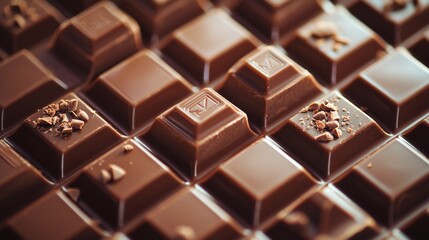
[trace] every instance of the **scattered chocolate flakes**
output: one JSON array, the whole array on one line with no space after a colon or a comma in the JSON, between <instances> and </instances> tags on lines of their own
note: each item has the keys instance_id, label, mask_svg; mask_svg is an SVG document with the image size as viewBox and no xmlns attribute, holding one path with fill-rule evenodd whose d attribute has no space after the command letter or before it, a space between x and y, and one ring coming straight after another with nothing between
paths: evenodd
<instances>
[{"instance_id":1,"label":"scattered chocolate flakes","mask_svg":"<svg viewBox=\"0 0 429 240\"><path fill-rule=\"evenodd\" d=\"M331 141L335 138L330 134L332 133L326 132L323 133L316 136L315 137L314 139L318 141L327 142Z\"/></svg>"},{"instance_id":2,"label":"scattered chocolate flakes","mask_svg":"<svg viewBox=\"0 0 429 240\"><path fill-rule=\"evenodd\" d=\"M126 153L130 152L135 148L130 144L125 144L123 147L124 152Z\"/></svg>"},{"instance_id":3,"label":"scattered chocolate flakes","mask_svg":"<svg viewBox=\"0 0 429 240\"><path fill-rule=\"evenodd\" d=\"M39 118L35 121L33 123L35 127L39 127L40 130L46 133L51 132L54 130L56 135L60 135L65 138L72 134L74 130L82 130L85 124L85 122L89 120L88 115L82 110L77 110L79 103L77 99L72 99L70 100L61 100L57 103L51 104L43 108L43 117ZM78 111L78 113L75 112Z\"/></svg>"},{"instance_id":4,"label":"scattered chocolate flakes","mask_svg":"<svg viewBox=\"0 0 429 240\"><path fill-rule=\"evenodd\" d=\"M316 39L316 44L320 47L328 43L329 41L327 40L332 40L332 49L333 51L337 51L341 50L343 46L348 45L350 41L348 38L344 37L338 35L338 30L336 26L333 22L324 21L320 21L315 24L315 25L310 34L312 38Z\"/></svg>"}]
</instances>

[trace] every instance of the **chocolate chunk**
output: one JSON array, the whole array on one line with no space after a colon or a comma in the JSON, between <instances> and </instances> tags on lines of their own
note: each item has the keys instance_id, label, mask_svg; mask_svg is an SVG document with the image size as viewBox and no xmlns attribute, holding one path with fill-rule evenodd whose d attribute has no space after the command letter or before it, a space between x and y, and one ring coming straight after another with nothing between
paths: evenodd
<instances>
[{"instance_id":1,"label":"chocolate chunk","mask_svg":"<svg viewBox=\"0 0 429 240\"><path fill-rule=\"evenodd\" d=\"M24 207L32 201L36 199L46 192L51 186L42 176L8 145L2 140L0 142L0 218L0 222L4 221L13 214Z\"/></svg>"},{"instance_id":2,"label":"chocolate chunk","mask_svg":"<svg viewBox=\"0 0 429 240\"><path fill-rule=\"evenodd\" d=\"M354 170L340 180L337 184L342 191L346 193L349 197L378 220L387 226L391 226L415 208L429 199L429 192L426 190L429 183L429 165L426 160L422 155L418 154L406 143L399 139L395 139L384 146L366 157L367 158L352 169ZM372 164L371 168L366 167L368 163Z\"/></svg>"},{"instance_id":3,"label":"chocolate chunk","mask_svg":"<svg viewBox=\"0 0 429 240\"><path fill-rule=\"evenodd\" d=\"M319 110L319 109L321 105L322 104L318 102L314 102L310 104L307 106L308 111L309 110L310 111Z\"/></svg>"},{"instance_id":4,"label":"chocolate chunk","mask_svg":"<svg viewBox=\"0 0 429 240\"><path fill-rule=\"evenodd\" d=\"M102 237L100 233L93 227L94 223L86 218L83 219L84 213L73 205L73 204L62 192L54 191L44 196L22 211L6 221L0 229L0 238L5 239L92 239L98 239Z\"/></svg>"},{"instance_id":5,"label":"chocolate chunk","mask_svg":"<svg viewBox=\"0 0 429 240\"><path fill-rule=\"evenodd\" d=\"M127 144L123 146L123 149L125 153L131 152L134 148L131 144Z\"/></svg>"},{"instance_id":6,"label":"chocolate chunk","mask_svg":"<svg viewBox=\"0 0 429 240\"><path fill-rule=\"evenodd\" d=\"M323 111L321 111L317 112L317 113L313 115L313 119L319 120L323 120L327 117L326 116L327 113Z\"/></svg>"},{"instance_id":7,"label":"chocolate chunk","mask_svg":"<svg viewBox=\"0 0 429 240\"><path fill-rule=\"evenodd\" d=\"M5 130L17 123L30 114L61 95L65 92L64 84L57 79L27 50L23 50L4 61L0 65L0 132ZM16 69L25 69L20 71Z\"/></svg>"},{"instance_id":8,"label":"chocolate chunk","mask_svg":"<svg viewBox=\"0 0 429 240\"><path fill-rule=\"evenodd\" d=\"M197 18L188 24L177 30L171 39L162 50L170 63L187 79L202 85L216 80L226 73L231 66L243 56L260 45L259 41L227 15L223 10L214 10Z\"/></svg>"},{"instance_id":9,"label":"chocolate chunk","mask_svg":"<svg viewBox=\"0 0 429 240\"><path fill-rule=\"evenodd\" d=\"M350 201L346 200L330 188L326 187L303 199L299 200L297 204L285 214L279 217L274 223L267 227L266 232L269 237L274 240L287 239L371 239L375 237L377 233L377 226L374 220Z\"/></svg>"},{"instance_id":10,"label":"chocolate chunk","mask_svg":"<svg viewBox=\"0 0 429 240\"><path fill-rule=\"evenodd\" d=\"M335 139L332 135L335 133L329 131L322 133L318 129L314 127L314 121L308 113L298 113L287 121L283 127L273 134L275 141L286 149L290 153L301 163L318 176L322 178L327 178L332 174L348 166L359 159L356 157L363 154L371 147L386 137L384 131L370 118L337 92L334 92L323 97L321 102L327 100L339 109L346 108L354 117L347 122L353 131L344 133L339 137ZM335 113L338 111L331 111L330 113Z\"/></svg>"},{"instance_id":11,"label":"chocolate chunk","mask_svg":"<svg viewBox=\"0 0 429 240\"><path fill-rule=\"evenodd\" d=\"M169 1L159 1L155 0L147 1L122 0L116 4L123 9L135 19L136 19L140 26L145 31L142 31L144 40L152 44L156 44L166 36L171 33L176 29L203 13L203 7L201 2L191 0Z\"/></svg>"},{"instance_id":12,"label":"chocolate chunk","mask_svg":"<svg viewBox=\"0 0 429 240\"><path fill-rule=\"evenodd\" d=\"M264 40L267 39L267 42L276 42L288 36L297 28L318 14L322 12L322 8L318 1L314 0L298 1L263 1L248 0L244 1L238 1L237 7L233 7L234 13L238 15L245 25L245 26L250 25L249 29L256 29L255 34L260 35Z\"/></svg>"},{"instance_id":13,"label":"chocolate chunk","mask_svg":"<svg viewBox=\"0 0 429 240\"><path fill-rule=\"evenodd\" d=\"M68 102L68 107L67 111L69 112L73 112L77 110L78 105L78 101L77 99L73 99L69 101Z\"/></svg>"},{"instance_id":14,"label":"chocolate chunk","mask_svg":"<svg viewBox=\"0 0 429 240\"><path fill-rule=\"evenodd\" d=\"M83 127L85 123L82 120L72 119L70 123L70 125L73 129L82 130Z\"/></svg>"},{"instance_id":15,"label":"chocolate chunk","mask_svg":"<svg viewBox=\"0 0 429 240\"><path fill-rule=\"evenodd\" d=\"M128 141L124 144L121 144L99 158L89 166L85 167L82 173L68 188L76 188L80 190L79 204L87 206L100 217L111 226L115 228L120 227L140 213L160 201L166 196L179 187L180 183L166 167L161 165L149 154L136 145L135 141ZM123 155L123 146L131 146L134 150ZM100 179L105 184L99 184Z\"/></svg>"},{"instance_id":16,"label":"chocolate chunk","mask_svg":"<svg viewBox=\"0 0 429 240\"><path fill-rule=\"evenodd\" d=\"M5 0L0 2L0 35L2 36L0 39L0 44L7 52L12 53L16 52L24 48L29 48L46 38L54 32L62 18L61 14L46 1L30 0L22 0L17 2L12 0Z\"/></svg>"},{"instance_id":17,"label":"chocolate chunk","mask_svg":"<svg viewBox=\"0 0 429 240\"><path fill-rule=\"evenodd\" d=\"M194 239L238 239L242 236L236 223L222 210L213 204L210 199L198 192L186 189L171 196L146 214L146 216L140 224L124 232L133 239L140 239L144 238L155 239L180 239L179 236L182 235L183 229L186 228L186 232L194 232Z\"/></svg>"},{"instance_id":18,"label":"chocolate chunk","mask_svg":"<svg viewBox=\"0 0 429 240\"><path fill-rule=\"evenodd\" d=\"M111 118L121 127L125 129L126 132L130 132L153 120L157 116L192 93L190 84L186 81L150 50L140 51L140 52L125 60L115 67L101 75L97 80L85 93L94 102Z\"/></svg>"},{"instance_id":19,"label":"chocolate chunk","mask_svg":"<svg viewBox=\"0 0 429 240\"><path fill-rule=\"evenodd\" d=\"M388 42L396 46L415 33L426 26L429 22L429 6L428 2L423 1L405 0L390 0L382 3L374 0L368 1L355 1L349 8L352 13L381 36Z\"/></svg>"},{"instance_id":20,"label":"chocolate chunk","mask_svg":"<svg viewBox=\"0 0 429 240\"><path fill-rule=\"evenodd\" d=\"M30 117L7 139L17 146L19 150L29 156L29 160L54 179L57 180L67 176L92 159L93 157L106 150L120 139L119 134L115 131L102 119L98 115L87 122L79 133L73 134L73 130L69 122L64 122L58 126L60 137L56 131L46 133L37 128L33 127L32 122L43 116L44 112L42 108ZM74 94L70 94L65 96L62 100L78 99L79 103L79 108L88 111L92 111L87 105ZM68 119L73 118L69 114Z\"/></svg>"},{"instance_id":21,"label":"chocolate chunk","mask_svg":"<svg viewBox=\"0 0 429 240\"><path fill-rule=\"evenodd\" d=\"M263 140L255 143L233 157L219 167L215 174L202 184L205 189L221 202L232 212L237 215L248 224L253 226L257 226L278 211L297 198L314 185L314 181L308 173L297 167L291 162L292 160L278 149L268 143L268 141Z\"/></svg>"},{"instance_id":22,"label":"chocolate chunk","mask_svg":"<svg viewBox=\"0 0 429 240\"><path fill-rule=\"evenodd\" d=\"M332 135L336 138L340 138L342 135L342 131L340 129L336 128L332 130Z\"/></svg>"},{"instance_id":23,"label":"chocolate chunk","mask_svg":"<svg viewBox=\"0 0 429 240\"><path fill-rule=\"evenodd\" d=\"M250 121L256 125L260 130L270 130L297 109L302 106L307 99L313 97L321 92L321 87L310 74L274 47L266 47L261 47L250 53L240 60L233 68L229 70L225 83L219 92L225 97L248 114Z\"/></svg>"},{"instance_id":24,"label":"chocolate chunk","mask_svg":"<svg viewBox=\"0 0 429 240\"><path fill-rule=\"evenodd\" d=\"M89 118L88 114L84 111L80 109L78 112L77 116L79 119L84 121L85 122L86 122L90 119Z\"/></svg>"},{"instance_id":25,"label":"chocolate chunk","mask_svg":"<svg viewBox=\"0 0 429 240\"><path fill-rule=\"evenodd\" d=\"M377 62L360 73L356 80L346 87L344 91L347 96L358 104L367 107L367 112L382 123L385 128L392 132L396 132L408 123L421 115L426 114L429 108L429 78L429 70L415 59L408 53L402 50L398 50L385 56Z\"/></svg>"},{"instance_id":26,"label":"chocolate chunk","mask_svg":"<svg viewBox=\"0 0 429 240\"><path fill-rule=\"evenodd\" d=\"M329 132L325 132L323 133L318 135L313 138L317 141L326 142L332 141L334 139L332 135L332 134L329 133Z\"/></svg>"},{"instance_id":27,"label":"chocolate chunk","mask_svg":"<svg viewBox=\"0 0 429 240\"><path fill-rule=\"evenodd\" d=\"M418 123L417 125L409 130L405 133L403 134L404 138L408 141L420 151L427 157L429 157L429 140L428 142L429 134L429 117L427 117L427 118Z\"/></svg>"},{"instance_id":28,"label":"chocolate chunk","mask_svg":"<svg viewBox=\"0 0 429 240\"><path fill-rule=\"evenodd\" d=\"M207 88L189 97L158 117L147 133L142 136L143 141L150 146L157 152L163 155L166 161L177 169L188 178L193 178L201 176L203 172L224 160L229 155L243 147L253 139L255 135L250 129L248 123L246 115L211 89Z\"/></svg>"},{"instance_id":29,"label":"chocolate chunk","mask_svg":"<svg viewBox=\"0 0 429 240\"><path fill-rule=\"evenodd\" d=\"M367 30L360 22L355 19L342 8L337 8L332 12L323 14L315 18L300 28L292 41L286 44L285 48L290 56L315 75L316 79L320 79L325 85L334 85L341 81L352 74L357 70L375 59L379 51L383 51L384 45L377 35ZM327 27L326 33L320 36L329 36L331 37L317 38L313 37L312 33L318 29L321 23L333 27ZM336 35L332 34L335 25Z\"/></svg>"},{"instance_id":30,"label":"chocolate chunk","mask_svg":"<svg viewBox=\"0 0 429 240\"><path fill-rule=\"evenodd\" d=\"M102 1L62 24L55 34L53 51L60 56L73 67L77 68L83 75L87 79L91 79L95 76L108 69L122 60L136 52L141 48L141 40L139 28L136 22L110 2L106 1Z\"/></svg>"},{"instance_id":31,"label":"chocolate chunk","mask_svg":"<svg viewBox=\"0 0 429 240\"><path fill-rule=\"evenodd\" d=\"M328 129L332 130L339 127L339 125L338 121L329 121L325 123L325 124Z\"/></svg>"}]
</instances>

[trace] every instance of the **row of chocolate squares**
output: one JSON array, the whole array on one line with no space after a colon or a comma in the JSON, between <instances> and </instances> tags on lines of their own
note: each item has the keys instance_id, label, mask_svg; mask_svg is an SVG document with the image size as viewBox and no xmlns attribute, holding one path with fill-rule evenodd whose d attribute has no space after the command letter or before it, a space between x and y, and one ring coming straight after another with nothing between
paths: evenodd
<instances>
[{"instance_id":1,"label":"row of chocolate squares","mask_svg":"<svg viewBox=\"0 0 429 240\"><path fill-rule=\"evenodd\" d=\"M268 139L263 139L256 142L220 166L212 175L196 185L189 186L181 181L162 163L138 143L132 140L125 141L83 169L79 176L58 190L47 184L36 170L29 165L4 142L0 142L1 154L0 208L2 212L0 220L0 239L92 239L105 238L118 231L123 232L133 239L236 239L249 237L249 229L254 233L260 230L272 239L314 239L321 236L330 239L362 239L383 238L386 230L400 228L410 239L425 239L429 236L426 227L429 217L427 209L429 193L426 189L429 179L429 166L427 161L402 139L394 139L364 159L347 174L332 184L317 183L306 171Z\"/></svg>"},{"instance_id":2,"label":"row of chocolate squares","mask_svg":"<svg viewBox=\"0 0 429 240\"><path fill-rule=\"evenodd\" d=\"M285 126L273 135L274 140L301 164L306 167L307 171L301 169L286 161L283 153L274 149L264 151L269 147L265 140L257 140L258 136L250 130L245 114L212 90L205 89L180 103L158 117L146 133L139 138L152 154L172 168L178 176L185 180L195 183L209 179L206 185L222 196L230 194L239 194L242 198L234 196L227 199L239 199L239 203L250 202L250 209L259 209L252 205L258 203L255 199L266 199L272 194L277 195L292 190L291 196L298 194L291 186L298 185L303 189L314 184L314 179L307 174L308 170L321 179L335 180L339 174L347 170L368 154L372 147L377 147L389 139L377 124L338 93L332 93L306 108L307 112L301 112L287 121ZM18 129L6 138L21 154L51 179L60 183L93 159L119 142L122 138L115 130L75 95L70 94L29 117ZM365 207L384 223L390 225L414 207L426 199L427 191L421 189L428 181L429 168L426 157L402 141L395 138L390 143L374 154L370 154L364 165L360 164L344 181L345 189L360 190L366 193L371 189L376 207L370 205ZM133 185L137 189L143 188L139 181L143 180L142 173L147 166L138 169L139 162L128 160L138 146L116 147L115 152L109 154L90 166L83 178L82 188L94 184L100 188L95 187L88 190L88 195L105 192L103 182L108 188L110 183L124 184L129 187L122 187L118 190L137 192L129 190ZM427 151L428 118L404 136L420 144L415 145L423 151ZM81 111L91 113L89 117L84 118L85 124L64 132L69 119L75 120ZM266 209L264 213L254 213L250 215L245 210L242 214L248 223L258 225L259 221L254 215L263 218L272 214L271 209ZM322 114L325 119L331 116L342 115L332 121L325 121L329 128L329 122L337 122L337 126L331 130L312 123L325 122L318 117ZM344 122L344 133L331 138L321 138L318 136L327 136L336 129L341 128ZM319 111L312 116L308 111L312 105L320 105ZM71 109L63 104L77 101L79 102ZM124 157L123 162L105 164L110 157L112 162ZM218 170L217 166L227 159L224 170ZM364 196L368 199L367 194L360 194L353 199L357 202ZM243 150L236 158L241 159L234 161L229 158ZM96 201L91 207L96 208L101 205ZM235 183L245 181L245 187ZM209 177L214 172L218 172L216 177ZM249 191L254 197L248 199ZM153 189L163 190L157 185ZM53 114L49 109L57 109ZM276 206L268 201L268 206ZM387 210L382 206L390 206ZM137 171L132 175L131 170ZM84 178L92 175L88 180ZM131 183L123 180L127 178ZM10 202L7 196L5 200Z\"/></svg>"},{"instance_id":3,"label":"row of chocolate squares","mask_svg":"<svg viewBox=\"0 0 429 240\"><path fill-rule=\"evenodd\" d=\"M75 76L82 81L92 79L141 49L140 29L135 21L110 2L104 0L65 22L57 29L57 33L52 35L51 46L44 46L37 48L38 58L61 79L72 87L76 84L69 75ZM339 7L334 11L321 14L300 28L293 40L284 45L285 49L301 64L307 68L324 84L330 86L339 83L362 67L375 59L388 48L381 38L367 28L344 9ZM217 85L231 66L246 54L262 44L257 38L236 22L224 11L220 9L213 9L173 32L171 37L157 47L162 53L164 58L189 81L196 85ZM421 40L410 48L424 61L425 55L419 53L427 50L427 41L424 35L420 34ZM64 69L58 70L58 65L62 65ZM95 25L97 29L87 27Z\"/></svg>"},{"instance_id":4,"label":"row of chocolate squares","mask_svg":"<svg viewBox=\"0 0 429 240\"><path fill-rule=\"evenodd\" d=\"M261 46L242 58L229 70L219 91L222 95L246 113L256 132L272 132L306 103L327 91L317 83L312 75L289 58L277 48L270 46ZM88 101L99 109L101 114L124 133L131 135L144 129L160 114L196 90L191 85L153 52L149 50L141 50L103 74L94 82L82 90ZM341 90L357 105L361 107L382 125L386 131L394 133L400 132L415 120L426 114L429 108L429 70L403 49L397 49L383 57L360 72L356 78ZM0 90L0 98L2 114L0 131L4 132L18 123L23 118L54 99L64 94L65 85L48 71L32 53L23 50L0 65L1 82L5 84ZM26 68L25 72L16 71L17 67Z\"/></svg>"}]
</instances>

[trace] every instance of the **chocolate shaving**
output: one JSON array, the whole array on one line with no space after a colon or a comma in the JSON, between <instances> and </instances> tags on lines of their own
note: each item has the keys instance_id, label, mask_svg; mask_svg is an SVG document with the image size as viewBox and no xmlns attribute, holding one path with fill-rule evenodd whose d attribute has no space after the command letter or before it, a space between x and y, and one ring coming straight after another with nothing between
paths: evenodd
<instances>
[{"instance_id":1,"label":"chocolate shaving","mask_svg":"<svg viewBox=\"0 0 429 240\"><path fill-rule=\"evenodd\" d=\"M330 134L332 133L326 132L324 133L323 133L314 137L315 140L319 141L328 142L333 140L334 139L332 135Z\"/></svg>"},{"instance_id":2,"label":"chocolate shaving","mask_svg":"<svg viewBox=\"0 0 429 240\"><path fill-rule=\"evenodd\" d=\"M88 115L85 111L81 110L80 110L77 115L77 117L81 120L85 121L86 123L89 119L89 116Z\"/></svg>"},{"instance_id":3,"label":"chocolate shaving","mask_svg":"<svg viewBox=\"0 0 429 240\"><path fill-rule=\"evenodd\" d=\"M340 138L342 135L342 131L338 128L336 128L332 130L332 135L336 138Z\"/></svg>"},{"instance_id":4,"label":"chocolate shaving","mask_svg":"<svg viewBox=\"0 0 429 240\"><path fill-rule=\"evenodd\" d=\"M125 144L123 147L124 152L126 153L130 152L135 148L130 144Z\"/></svg>"}]
</instances>

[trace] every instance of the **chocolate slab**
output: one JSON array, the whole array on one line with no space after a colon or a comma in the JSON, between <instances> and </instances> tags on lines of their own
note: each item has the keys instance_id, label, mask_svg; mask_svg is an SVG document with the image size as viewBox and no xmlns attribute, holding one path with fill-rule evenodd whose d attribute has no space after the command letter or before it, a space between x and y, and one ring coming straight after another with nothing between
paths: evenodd
<instances>
[{"instance_id":1,"label":"chocolate slab","mask_svg":"<svg viewBox=\"0 0 429 240\"><path fill-rule=\"evenodd\" d=\"M28 48L48 37L54 32L62 19L62 17L59 12L48 3L44 1L28 0L5 0L0 2L0 45L10 53L12 53L24 48Z\"/></svg>"},{"instance_id":2,"label":"chocolate slab","mask_svg":"<svg viewBox=\"0 0 429 240\"><path fill-rule=\"evenodd\" d=\"M33 54L26 50L22 50L1 63L0 64L0 132L5 130L21 120L39 108L65 93L65 85L59 80L47 69L43 65ZM25 71L20 71L17 69L25 69Z\"/></svg>"},{"instance_id":3,"label":"chocolate slab","mask_svg":"<svg viewBox=\"0 0 429 240\"><path fill-rule=\"evenodd\" d=\"M175 194L161 203L147 214L143 222L129 232L129 236L134 239L191 239L195 240L204 239L210 240L221 239L237 239L242 236L239 232L240 230L230 216L226 214L218 207L211 202L208 198L194 190L184 190Z\"/></svg>"},{"instance_id":4,"label":"chocolate slab","mask_svg":"<svg viewBox=\"0 0 429 240\"><path fill-rule=\"evenodd\" d=\"M330 187L326 187L299 201L295 207L287 212L285 215L279 216L277 221L266 229L266 233L272 240L283 239L368 239L373 239L376 234L376 225L374 220L356 206L345 199Z\"/></svg>"},{"instance_id":5,"label":"chocolate slab","mask_svg":"<svg viewBox=\"0 0 429 240\"><path fill-rule=\"evenodd\" d=\"M417 59L428 67L429 67L429 55L426 53L429 52L429 28L428 30L424 32L420 38L416 43L409 47L409 51L411 52L413 56L417 58Z\"/></svg>"},{"instance_id":6,"label":"chocolate slab","mask_svg":"<svg viewBox=\"0 0 429 240\"><path fill-rule=\"evenodd\" d=\"M82 174L67 188L73 193L78 192L77 200L79 204L87 207L115 228L123 226L127 222L138 214L157 203L177 189L181 184L166 167L157 162L153 157L143 150L133 141L126 141L100 157L84 169Z\"/></svg>"},{"instance_id":7,"label":"chocolate slab","mask_svg":"<svg viewBox=\"0 0 429 240\"><path fill-rule=\"evenodd\" d=\"M416 1L410 0L404 1L390 0L386 1L376 0L365 0L361 1L357 1L348 9L363 22L375 31L387 41L395 46L396 46L429 23L429 0L423 0Z\"/></svg>"},{"instance_id":8,"label":"chocolate slab","mask_svg":"<svg viewBox=\"0 0 429 240\"><path fill-rule=\"evenodd\" d=\"M300 64L314 74L316 78L326 85L334 85L371 61L375 59L378 54L383 51L384 45L379 37L369 30L343 8L337 7L335 11L323 14L315 18L297 30L296 36L285 48L289 55Z\"/></svg>"},{"instance_id":9,"label":"chocolate slab","mask_svg":"<svg viewBox=\"0 0 429 240\"><path fill-rule=\"evenodd\" d=\"M359 106L366 108L368 113L383 124L390 131L394 132L403 126L408 122L423 114L428 113L429 105L429 69L421 64L406 51L398 50L387 55L360 73L356 80L344 89L345 94Z\"/></svg>"},{"instance_id":10,"label":"chocolate slab","mask_svg":"<svg viewBox=\"0 0 429 240\"><path fill-rule=\"evenodd\" d=\"M134 20L124 13L109 1L102 1L87 9L83 12L61 24L55 34L52 51L63 58L72 67L81 72L86 79L90 79L111 67L127 57L138 51L142 46L139 26Z\"/></svg>"},{"instance_id":11,"label":"chocolate slab","mask_svg":"<svg viewBox=\"0 0 429 240\"><path fill-rule=\"evenodd\" d=\"M63 240L70 239L100 239L101 235L90 225L88 224L89 220L62 192L57 191L53 191L40 199L7 221L4 226L0 227L0 238L13 240L28 239Z\"/></svg>"},{"instance_id":12,"label":"chocolate slab","mask_svg":"<svg viewBox=\"0 0 429 240\"><path fill-rule=\"evenodd\" d=\"M402 227L402 231L411 239L424 239L429 238L429 233L427 227L429 224L429 209L426 208L423 212L419 214L416 218Z\"/></svg>"},{"instance_id":13,"label":"chocolate slab","mask_svg":"<svg viewBox=\"0 0 429 240\"><path fill-rule=\"evenodd\" d=\"M69 94L60 99L63 100L77 100L78 103L77 108L79 112L84 111L89 117L82 129L69 134L63 135L57 131L65 131L64 129L59 130L61 127L56 128L62 120L58 120L58 124L54 124L55 128L38 128L36 124L47 115L44 114L45 110L41 109L26 119L18 129L8 137L8 141L12 142L24 156L27 156L30 161L44 172L55 180L59 180L66 177L102 152L108 149L120 139L120 135L115 130L74 94ZM71 120L75 118L70 112L63 112L67 119ZM53 103L61 102L59 99Z\"/></svg>"},{"instance_id":14,"label":"chocolate slab","mask_svg":"<svg viewBox=\"0 0 429 240\"><path fill-rule=\"evenodd\" d=\"M302 68L274 47L264 46L253 51L244 57L230 69L227 75L225 83L219 91L222 95L241 109L246 112L250 121L256 125L260 130L267 130L271 129L279 122L287 116L294 112L308 100L322 93L322 88L310 73Z\"/></svg>"},{"instance_id":15,"label":"chocolate slab","mask_svg":"<svg viewBox=\"0 0 429 240\"><path fill-rule=\"evenodd\" d=\"M265 38L276 42L285 35L290 33L301 25L322 12L320 1L314 0L288 1L289 0L271 1L248 0L246 1L241 1L235 9L234 7L234 12L247 22L249 23L261 33Z\"/></svg>"},{"instance_id":16,"label":"chocolate slab","mask_svg":"<svg viewBox=\"0 0 429 240\"><path fill-rule=\"evenodd\" d=\"M128 58L113 68L99 76L97 81L84 93L98 106L121 127L130 132L146 123L153 120L154 118L192 93L190 84L178 74L155 54L149 50L143 50Z\"/></svg>"},{"instance_id":17,"label":"chocolate slab","mask_svg":"<svg viewBox=\"0 0 429 240\"><path fill-rule=\"evenodd\" d=\"M50 185L41 175L40 173L33 168L19 155L8 145L4 141L0 141L0 220L0 224L18 210L25 206L46 192Z\"/></svg>"},{"instance_id":18,"label":"chocolate slab","mask_svg":"<svg viewBox=\"0 0 429 240\"><path fill-rule=\"evenodd\" d=\"M429 165L426 159L414 150L405 142L396 138L387 144L368 156L353 169L350 173L338 181L337 185L349 197L383 224L391 226L412 210L426 201L429 197L429 192L426 190L429 183Z\"/></svg>"},{"instance_id":19,"label":"chocolate slab","mask_svg":"<svg viewBox=\"0 0 429 240\"><path fill-rule=\"evenodd\" d=\"M188 0L182 0L178 1L174 0L161 1L157 0L140 1L130 0L119 0L117 4L135 19L136 19L143 31L142 32L144 40L153 44L158 43L161 39L181 26L203 13L202 1Z\"/></svg>"},{"instance_id":20,"label":"chocolate slab","mask_svg":"<svg viewBox=\"0 0 429 240\"><path fill-rule=\"evenodd\" d=\"M161 115L157 117L150 129L142 138L148 144L159 154L164 156L166 161L175 168L177 168L188 178L193 178L199 176L206 170L224 160L225 157L229 155L248 144L255 136L249 127L247 118L245 114L211 89L206 88L184 100Z\"/></svg>"},{"instance_id":21,"label":"chocolate slab","mask_svg":"<svg viewBox=\"0 0 429 240\"><path fill-rule=\"evenodd\" d=\"M418 123L417 125L403 134L403 137L408 141L420 151L427 157L429 157L429 143L428 139L429 133L429 117L427 117L427 118Z\"/></svg>"},{"instance_id":22,"label":"chocolate slab","mask_svg":"<svg viewBox=\"0 0 429 240\"><path fill-rule=\"evenodd\" d=\"M356 155L366 151L381 140L385 139L386 135L382 129L369 117L340 94L337 92L333 92L321 98L314 103L330 104L338 111L326 111L322 107L314 113L310 103L308 112L301 111L287 121L285 125L273 135L276 141L295 157L301 163L321 178L327 178L331 175L357 160ZM332 122L336 131L330 128L328 122ZM319 128L319 122L324 126Z\"/></svg>"},{"instance_id":23,"label":"chocolate slab","mask_svg":"<svg viewBox=\"0 0 429 240\"><path fill-rule=\"evenodd\" d=\"M205 189L232 212L251 226L257 226L275 213L300 196L313 186L315 182L303 168L295 163L290 157L281 152L281 150L275 147L266 140L260 140L231 158L221 165L214 175L201 184Z\"/></svg>"},{"instance_id":24,"label":"chocolate slab","mask_svg":"<svg viewBox=\"0 0 429 240\"><path fill-rule=\"evenodd\" d=\"M223 10L213 10L202 16L197 18L174 32L171 38L162 50L166 56L188 80L192 80L198 84L207 84L220 77L227 72L227 71L236 61L259 45L259 41L227 15Z\"/></svg>"}]
</instances>

